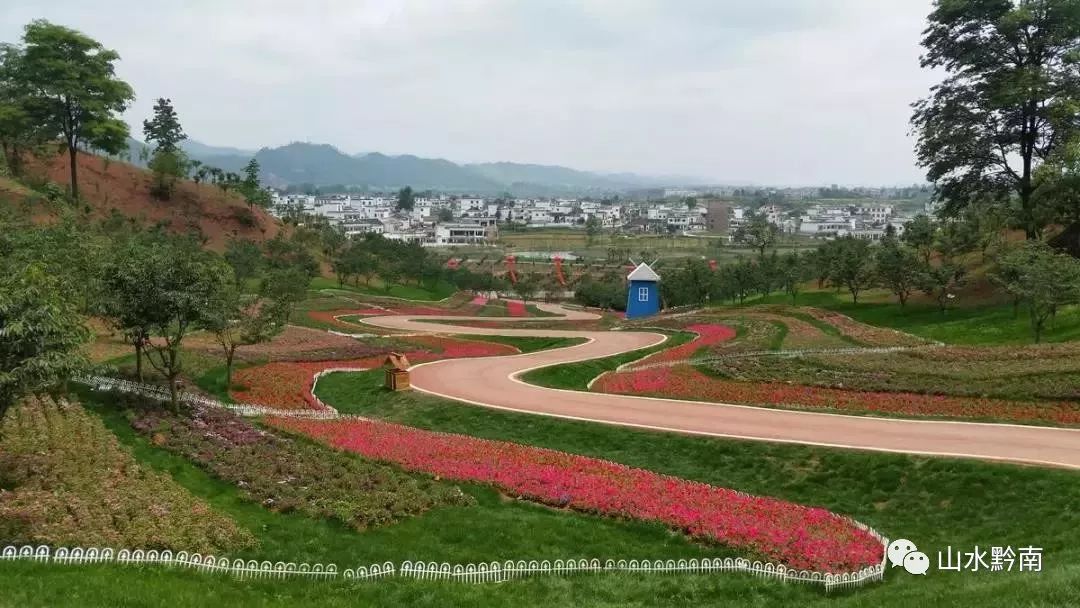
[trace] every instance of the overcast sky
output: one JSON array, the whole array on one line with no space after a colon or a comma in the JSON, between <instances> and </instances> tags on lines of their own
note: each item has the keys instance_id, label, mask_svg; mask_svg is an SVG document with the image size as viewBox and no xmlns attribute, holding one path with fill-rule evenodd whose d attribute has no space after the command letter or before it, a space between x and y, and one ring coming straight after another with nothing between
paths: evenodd
<instances>
[{"instance_id":1,"label":"overcast sky","mask_svg":"<svg viewBox=\"0 0 1080 608\"><path fill-rule=\"evenodd\" d=\"M189 136L205 143L251 148L304 141L331 143L348 153L372 151L446 158L460 162L501 160L565 165L590 170L702 176L717 181L769 184L894 184L921 181L923 173L914 166L908 104L922 96L938 77L918 67L919 41L931 0L320 0L294 1L246 0L163 2L100 0L5 0L0 6L0 41L16 41L25 22L41 17L84 31L120 53L119 75L133 85L138 98L126 116L137 138L155 97L171 97Z\"/></svg>"}]
</instances>

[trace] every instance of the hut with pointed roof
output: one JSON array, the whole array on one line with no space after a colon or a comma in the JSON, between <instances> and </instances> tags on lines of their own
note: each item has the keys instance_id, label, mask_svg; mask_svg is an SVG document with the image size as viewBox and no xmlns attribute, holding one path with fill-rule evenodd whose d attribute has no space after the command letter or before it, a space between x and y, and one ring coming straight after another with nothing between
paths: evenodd
<instances>
[{"instance_id":1,"label":"hut with pointed roof","mask_svg":"<svg viewBox=\"0 0 1080 608\"><path fill-rule=\"evenodd\" d=\"M629 282L628 298L626 310L626 319L632 319L650 316L660 313L660 301L659 286L660 276L647 264L642 262L626 277Z\"/></svg>"}]
</instances>

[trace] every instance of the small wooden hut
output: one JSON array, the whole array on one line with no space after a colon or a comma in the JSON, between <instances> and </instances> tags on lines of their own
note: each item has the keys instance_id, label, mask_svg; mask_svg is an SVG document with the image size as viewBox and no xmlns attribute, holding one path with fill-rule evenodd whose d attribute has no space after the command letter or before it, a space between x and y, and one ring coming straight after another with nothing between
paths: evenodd
<instances>
[{"instance_id":1,"label":"small wooden hut","mask_svg":"<svg viewBox=\"0 0 1080 608\"><path fill-rule=\"evenodd\" d=\"M401 391L410 389L409 370L410 364L406 356L400 353L390 353L384 362L385 374L385 387L393 391Z\"/></svg>"}]
</instances>

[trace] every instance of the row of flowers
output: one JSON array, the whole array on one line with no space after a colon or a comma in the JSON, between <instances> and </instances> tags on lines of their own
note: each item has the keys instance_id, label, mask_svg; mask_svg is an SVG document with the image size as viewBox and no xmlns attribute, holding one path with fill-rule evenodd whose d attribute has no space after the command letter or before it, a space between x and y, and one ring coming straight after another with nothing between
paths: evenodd
<instances>
[{"instance_id":1,"label":"row of flowers","mask_svg":"<svg viewBox=\"0 0 1080 608\"><path fill-rule=\"evenodd\" d=\"M259 366L241 369L234 374L234 379L239 388L233 390L232 396L239 401L284 409L319 409L323 407L310 395L315 375L328 369L344 368L367 369L380 367L385 359L384 354L361 358L318 361L275 362ZM398 338L403 341L414 346L405 353L411 363L419 363L441 359L492 356L514 354L519 351L509 345L466 340L430 335Z\"/></svg>"},{"instance_id":2,"label":"row of flowers","mask_svg":"<svg viewBox=\"0 0 1080 608\"><path fill-rule=\"evenodd\" d=\"M524 317L529 315L529 314L523 301L515 300L506 300L506 309L509 316L516 317Z\"/></svg>"},{"instance_id":3,"label":"row of flowers","mask_svg":"<svg viewBox=\"0 0 1080 608\"><path fill-rule=\"evenodd\" d=\"M840 333L868 346L915 346L929 343L929 341L919 337L896 330L878 327L859 322L845 315L836 312L810 307L804 307L799 310L836 328Z\"/></svg>"},{"instance_id":4,"label":"row of flowers","mask_svg":"<svg viewBox=\"0 0 1080 608\"><path fill-rule=\"evenodd\" d=\"M593 385L593 390L612 393L644 395L757 405L877 413L908 416L1006 420L1016 422L1073 425L1080 424L1080 405L1067 402L1038 402L897 392L858 391L800 385L781 382L741 382L709 376L689 366L677 366L604 374Z\"/></svg>"},{"instance_id":5,"label":"row of flowers","mask_svg":"<svg viewBox=\"0 0 1080 608\"><path fill-rule=\"evenodd\" d=\"M132 414L131 425L155 444L185 457L219 478L235 485L246 498L277 512L300 512L319 519L333 518L360 530L392 523L439 506L472 504L474 500L456 487L406 473L396 467L357 458L312 442L263 431L234 413L215 407L195 407L181 415L169 413L163 408L139 408Z\"/></svg>"},{"instance_id":6,"label":"row of flowers","mask_svg":"<svg viewBox=\"0 0 1080 608\"><path fill-rule=\"evenodd\" d=\"M712 370L726 378L745 381L786 381L800 384L852 390L917 393L975 397L991 397L1023 401L1064 400L1080 401L1080 357L1060 357L1042 358L1031 352L1026 360L1006 360L965 357L954 349L953 356L942 357L935 349L887 353L817 353L794 357L777 357L730 359L709 364Z\"/></svg>"},{"instance_id":7,"label":"row of flowers","mask_svg":"<svg viewBox=\"0 0 1080 608\"><path fill-rule=\"evenodd\" d=\"M168 473L159 472L138 463L98 418L76 404L58 403L46 398L32 398L15 405L0 424L0 464L5 490L0 490L0 537L5 543L25 544L144 547L150 549L179 549L207 552L246 549L258 543L251 533L176 482Z\"/></svg>"},{"instance_id":8,"label":"row of flowers","mask_svg":"<svg viewBox=\"0 0 1080 608\"><path fill-rule=\"evenodd\" d=\"M633 363L630 367L635 367L667 362L682 361L690 359L700 350L732 339L736 334L735 330L729 326L716 324L693 324L681 328L685 331L697 334L695 338L687 343L655 353Z\"/></svg>"},{"instance_id":9,"label":"row of flowers","mask_svg":"<svg viewBox=\"0 0 1080 608\"><path fill-rule=\"evenodd\" d=\"M829 572L848 572L881 563L883 548L876 538L847 519L821 508L807 507L772 498L746 495L740 492L668 476L607 461L519 444L432 432L366 419L315 420L274 418L267 421L273 426L304 434L372 459L393 462L409 470L426 472L447 479L490 484L511 495L558 507L605 515L660 522L700 540L715 542L796 568Z\"/></svg>"}]
</instances>

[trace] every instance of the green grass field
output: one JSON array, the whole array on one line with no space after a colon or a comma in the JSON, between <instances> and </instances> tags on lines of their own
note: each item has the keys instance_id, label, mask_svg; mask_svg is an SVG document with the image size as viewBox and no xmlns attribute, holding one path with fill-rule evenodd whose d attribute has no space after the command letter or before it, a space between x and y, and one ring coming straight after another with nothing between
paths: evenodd
<instances>
[{"instance_id":1,"label":"green grass field","mask_svg":"<svg viewBox=\"0 0 1080 608\"><path fill-rule=\"evenodd\" d=\"M629 249L631 257L638 258L642 252L651 252L656 255L671 257L704 256L724 262L735 261L739 256L753 253L752 249L728 244L725 235L704 235L696 236L644 234L624 235L600 234L590 240L583 229L561 229L546 228L517 231L502 231L497 242L513 251L524 252L538 251L543 252L569 251L589 260L606 259L609 248ZM792 249L801 250L813 246L815 242L796 237L777 244L777 248L783 253ZM627 260L619 259L617 264L626 264Z\"/></svg>"},{"instance_id":2,"label":"green grass field","mask_svg":"<svg viewBox=\"0 0 1080 608\"><path fill-rule=\"evenodd\" d=\"M666 341L659 345L610 357L547 367L528 372L520 378L526 382L541 386L571 390L587 390L588 382L605 372L614 370L619 366L656 352L684 344L694 338L694 334L687 332L678 332L670 335Z\"/></svg>"},{"instance_id":3,"label":"green grass field","mask_svg":"<svg viewBox=\"0 0 1080 608\"><path fill-rule=\"evenodd\" d=\"M319 385L319 396L341 410L425 428L519 442L595 456L718 485L824 507L853 516L893 537L908 537L935 560L937 550L995 545L1043 547L1043 573L931 572L923 578L892 570L883 584L837 593L734 574L669 576L587 575L474 586L393 579L377 582L338 583L247 581L177 570L107 566L45 566L26 563L0 564L0 605L23 606L129 605L149 606L258 605L280 606L413 605L521 606L526 605L637 606L718 605L862 606L987 605L1069 606L1080 583L1080 488L1072 472L962 461L679 436L489 410L413 393L386 393L380 388L381 372L329 375ZM462 561L519 556L643 557L724 554L689 542L663 528L559 511L507 499L482 486L465 486L480 505L440 509L393 526L358 533L341 525L293 514L274 514L240 498L237 491L132 432L120 412L100 405L94 408L141 461L165 472L255 533L262 546L251 555L336 562L343 567L391 559L440 559Z\"/></svg>"},{"instance_id":4,"label":"green grass field","mask_svg":"<svg viewBox=\"0 0 1080 608\"><path fill-rule=\"evenodd\" d=\"M482 585L425 582L396 578L366 582L240 581L224 576L153 567L65 566L0 561L0 606L204 606L208 605L307 606L398 605L421 606L699 606L704 605L877 607L1014 605L1031 607L1074 606L1080 583L1080 487L1076 472L970 461L683 436L492 410L411 392L391 393L382 389L382 370L332 374L319 381L318 396L341 411L428 429L522 443L593 456L703 482L827 508L864 522L893 538L910 538L936 563L937 551L1005 546L1043 548L1043 573L931 571L925 578L890 569L885 583L828 595L821 589L732 574L698 575L585 575ZM701 546L664 527L564 511L506 498L485 485L458 484L478 502L472 507L444 507L393 525L359 532L335 521L314 519L297 513L274 513L244 499L238 490L134 432L110 399L84 392L85 400L141 462L165 473L255 534L260 547L231 557L336 563L341 569L385 561L424 560L463 562L515 558L668 558L730 555L724 548ZM801 295L798 303L837 310L860 321L896 328L921 336L958 344L1029 343L1024 313L1015 321L1009 306L957 307L944 318L930 305L914 304L903 313L880 292L857 305L830 291L812 291ZM593 377L644 355L690 341L692 334L676 333L661 346L604 359L537 370L526 375L527 382L582 391ZM516 346L524 352L571 345L573 341L495 336L478 338ZM1063 310L1047 340L1079 339L1078 309ZM201 369L200 386L220 384L220 368ZM790 298L776 296L768 300L788 304Z\"/></svg>"},{"instance_id":5,"label":"green grass field","mask_svg":"<svg viewBox=\"0 0 1080 608\"><path fill-rule=\"evenodd\" d=\"M393 284L388 291L379 278L372 279L370 287L363 284L358 286L347 283L341 286L335 278L317 277L312 280L309 288L315 290L335 290L367 296L384 297L421 301L436 301L444 299L454 293L455 288L447 283L441 283L434 289L430 289L423 286Z\"/></svg>"},{"instance_id":6,"label":"green grass field","mask_svg":"<svg viewBox=\"0 0 1080 608\"><path fill-rule=\"evenodd\" d=\"M1015 317L1012 304L967 304L962 302L941 313L936 304L915 301L902 308L884 290L874 290L860 295L860 303L854 304L846 291L838 293L834 290L812 290L799 294L797 305L818 307L837 311L868 324L892 328L930 339L952 344L990 345L1028 344L1034 341L1027 310L1022 306ZM1069 306L1060 311L1043 335L1043 342L1062 342L1080 339L1080 306ZM744 305L769 304L791 304L791 298L782 294L775 294L767 298L749 298ZM719 308L739 308L725 305Z\"/></svg>"}]
</instances>

